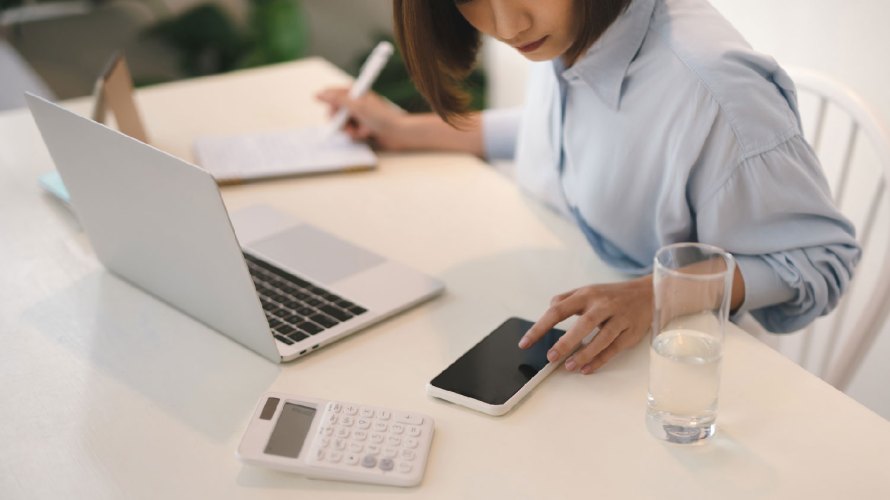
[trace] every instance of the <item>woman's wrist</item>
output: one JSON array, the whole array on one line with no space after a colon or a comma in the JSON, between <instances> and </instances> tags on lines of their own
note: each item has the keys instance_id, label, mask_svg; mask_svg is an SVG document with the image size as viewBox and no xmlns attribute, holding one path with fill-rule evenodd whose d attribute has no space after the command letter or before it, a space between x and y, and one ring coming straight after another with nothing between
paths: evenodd
<instances>
[{"instance_id":1,"label":"woman's wrist","mask_svg":"<svg viewBox=\"0 0 890 500\"><path fill-rule=\"evenodd\" d=\"M397 147L401 150L430 150L467 152L481 156L482 152L482 144L481 131L478 115L469 115L466 122L462 124L462 128L456 128L448 124L437 115L430 113L408 114L400 117L393 124L393 136L399 138Z\"/></svg>"},{"instance_id":2,"label":"woman's wrist","mask_svg":"<svg viewBox=\"0 0 890 500\"><path fill-rule=\"evenodd\" d=\"M424 123L425 114L408 114L406 113L395 120L393 124L393 136L398 138L397 145L397 149L403 151L409 151L437 149L434 144L427 144L425 140Z\"/></svg>"}]
</instances>

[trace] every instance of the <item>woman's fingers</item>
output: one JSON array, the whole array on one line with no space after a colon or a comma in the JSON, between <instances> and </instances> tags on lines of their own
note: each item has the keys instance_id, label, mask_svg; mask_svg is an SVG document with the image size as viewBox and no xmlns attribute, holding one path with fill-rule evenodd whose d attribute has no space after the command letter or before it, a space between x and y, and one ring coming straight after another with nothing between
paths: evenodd
<instances>
[{"instance_id":1,"label":"woman's fingers","mask_svg":"<svg viewBox=\"0 0 890 500\"><path fill-rule=\"evenodd\" d=\"M521 339L518 346L523 349L532 345L536 342L548 332L557 324L569 317L580 313L583 302L576 300L573 301L571 294L563 300L553 303Z\"/></svg>"},{"instance_id":2,"label":"woman's fingers","mask_svg":"<svg viewBox=\"0 0 890 500\"><path fill-rule=\"evenodd\" d=\"M328 105L328 112L329 116L333 116L344 104L348 99L348 89L342 88L327 88L316 94L316 99Z\"/></svg>"},{"instance_id":3,"label":"woman's fingers","mask_svg":"<svg viewBox=\"0 0 890 500\"><path fill-rule=\"evenodd\" d=\"M599 331L591 342L581 348L566 360L565 366L567 370L572 371L583 368L589 363L598 355L607 348L623 333L627 330L626 324L620 319L612 318L602 323Z\"/></svg>"},{"instance_id":4,"label":"woman's fingers","mask_svg":"<svg viewBox=\"0 0 890 500\"><path fill-rule=\"evenodd\" d=\"M345 109L348 113L349 119L342 129L354 140L367 142L373 146L388 150L397 150L403 147L406 140L405 131L399 126L407 115L404 111L388 102L373 92L368 92L355 99L350 98L348 89L342 88L328 88L316 94L317 99L329 105L331 114Z\"/></svg>"},{"instance_id":5,"label":"woman's fingers","mask_svg":"<svg viewBox=\"0 0 890 500\"><path fill-rule=\"evenodd\" d=\"M556 296L548 309L520 341L519 348L525 348L535 343L557 324L570 316L578 316L578 319L547 353L548 361L555 362L574 351L588 335L604 321L608 318L608 311L602 308L595 298L591 297L592 294L580 289Z\"/></svg>"},{"instance_id":6,"label":"woman's fingers","mask_svg":"<svg viewBox=\"0 0 890 500\"><path fill-rule=\"evenodd\" d=\"M581 368L581 374L589 374L594 372L603 366L619 353L637 344L644 336L648 329L630 329L623 332L607 347L601 351L588 363Z\"/></svg>"},{"instance_id":7,"label":"woman's fingers","mask_svg":"<svg viewBox=\"0 0 890 500\"><path fill-rule=\"evenodd\" d=\"M367 140L371 137L373 133L372 129L364 124L360 121L353 120L349 120L347 128L347 132L353 140L360 140L362 141Z\"/></svg>"},{"instance_id":8,"label":"woman's fingers","mask_svg":"<svg viewBox=\"0 0 890 500\"><path fill-rule=\"evenodd\" d=\"M339 87L329 87L319 92L316 96L317 99L325 103L339 105L348 98L348 89Z\"/></svg>"},{"instance_id":9,"label":"woman's fingers","mask_svg":"<svg viewBox=\"0 0 890 500\"><path fill-rule=\"evenodd\" d=\"M555 304L564 300L575 293L575 292L579 290L580 289L574 289L567 292L562 293L555 296L551 299L550 304L551 306Z\"/></svg>"},{"instance_id":10,"label":"woman's fingers","mask_svg":"<svg viewBox=\"0 0 890 500\"><path fill-rule=\"evenodd\" d=\"M574 296L565 301L580 302L580 312L577 320L549 351L547 356L549 361L554 362L570 354L580 346L583 340L610 317L613 312L603 307L595 300L586 299L582 297ZM602 332L596 336L598 337L603 333Z\"/></svg>"},{"instance_id":11,"label":"woman's fingers","mask_svg":"<svg viewBox=\"0 0 890 500\"><path fill-rule=\"evenodd\" d=\"M535 343L557 324L571 316L578 316L576 321L548 352L547 357L552 363L569 356L565 362L566 369L587 374L596 370L619 352L638 343L651 326L652 316L652 290L651 275L626 282L586 286L555 296L551 301L551 305L520 341L519 348L526 348ZM587 345L581 346L583 340L598 328L600 330Z\"/></svg>"}]
</instances>

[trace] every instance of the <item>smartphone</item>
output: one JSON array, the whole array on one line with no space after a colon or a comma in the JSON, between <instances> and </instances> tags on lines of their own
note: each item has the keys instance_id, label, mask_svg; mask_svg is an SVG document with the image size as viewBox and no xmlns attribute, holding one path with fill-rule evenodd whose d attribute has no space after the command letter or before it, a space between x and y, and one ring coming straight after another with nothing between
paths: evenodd
<instances>
[{"instance_id":1,"label":"smartphone","mask_svg":"<svg viewBox=\"0 0 890 500\"><path fill-rule=\"evenodd\" d=\"M533 326L532 322L514 317L508 319L430 381L427 385L427 392L432 396L496 416L505 414L551 372L559 363L550 363L547 359L547 353L565 332L558 329L552 329L532 346L524 350L518 347L519 339Z\"/></svg>"}]
</instances>

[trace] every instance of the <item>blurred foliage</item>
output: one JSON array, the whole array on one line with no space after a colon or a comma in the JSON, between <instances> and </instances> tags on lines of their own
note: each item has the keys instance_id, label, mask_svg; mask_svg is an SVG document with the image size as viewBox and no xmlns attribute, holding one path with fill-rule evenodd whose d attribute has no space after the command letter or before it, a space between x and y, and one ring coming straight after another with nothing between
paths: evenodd
<instances>
[{"instance_id":1,"label":"blurred foliage","mask_svg":"<svg viewBox=\"0 0 890 500\"><path fill-rule=\"evenodd\" d=\"M148 29L145 35L159 39L178 51L180 69L185 76L198 76L218 73L240 68L251 67L297 59L305 55L308 42L308 26L299 0L250 0L247 29L240 29L227 13L217 3L202 3L175 17L163 20Z\"/></svg>"},{"instance_id":2,"label":"blurred foliage","mask_svg":"<svg viewBox=\"0 0 890 500\"><path fill-rule=\"evenodd\" d=\"M178 52L180 70L187 76L197 76L227 71L235 69L247 50L247 40L227 14L216 4L205 3L196 6L177 16L165 19L150 27L146 32L147 37L157 37Z\"/></svg>"},{"instance_id":3,"label":"blurred foliage","mask_svg":"<svg viewBox=\"0 0 890 500\"><path fill-rule=\"evenodd\" d=\"M356 76L361 66L369 56L374 47L381 41L387 40L397 48L395 52L381 72L373 86L373 90L409 112L425 112L430 111L429 106L413 84L407 71L401 54L391 34L379 33L374 38L371 47L355 59L352 75ZM484 72L477 67L465 81L465 89L471 96L470 109L475 110L484 109L486 101L485 89L486 85L486 77Z\"/></svg>"},{"instance_id":4,"label":"blurred foliage","mask_svg":"<svg viewBox=\"0 0 890 500\"><path fill-rule=\"evenodd\" d=\"M308 47L309 31L304 12L297 0L251 0L252 12L250 23L249 41L252 48L242 62L242 66L255 66L286 61L296 59L304 56Z\"/></svg>"}]
</instances>

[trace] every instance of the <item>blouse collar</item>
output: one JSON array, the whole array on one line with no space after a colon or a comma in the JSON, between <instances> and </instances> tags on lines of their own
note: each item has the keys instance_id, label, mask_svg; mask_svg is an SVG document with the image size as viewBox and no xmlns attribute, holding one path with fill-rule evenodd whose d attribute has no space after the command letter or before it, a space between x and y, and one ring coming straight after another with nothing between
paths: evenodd
<instances>
[{"instance_id":1,"label":"blouse collar","mask_svg":"<svg viewBox=\"0 0 890 500\"><path fill-rule=\"evenodd\" d=\"M620 102L622 85L629 66L639 52L649 28L651 19L655 9L656 0L633 0L629 6L572 67L562 71L562 76L569 81L583 80L613 109L617 110Z\"/></svg>"}]
</instances>

